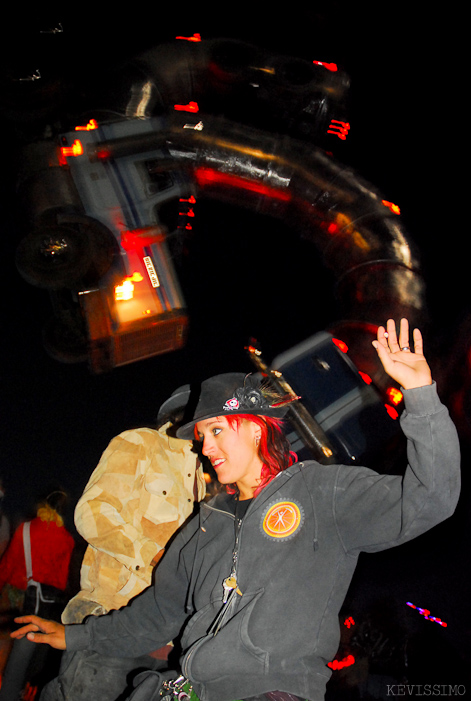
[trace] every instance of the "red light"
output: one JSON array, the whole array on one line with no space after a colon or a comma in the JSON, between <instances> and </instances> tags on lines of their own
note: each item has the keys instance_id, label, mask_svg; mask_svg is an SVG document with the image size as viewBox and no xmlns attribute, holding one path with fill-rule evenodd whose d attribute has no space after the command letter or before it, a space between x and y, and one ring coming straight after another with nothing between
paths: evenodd
<instances>
[{"instance_id":1,"label":"red light","mask_svg":"<svg viewBox=\"0 0 471 701\"><path fill-rule=\"evenodd\" d=\"M401 391L397 388L393 387L391 387L386 390L386 394L393 405L397 406L402 400L403 399L403 395Z\"/></svg>"},{"instance_id":2,"label":"red light","mask_svg":"<svg viewBox=\"0 0 471 701\"><path fill-rule=\"evenodd\" d=\"M369 385L372 384L372 378L367 374L361 371L359 371L360 376L361 376L365 383Z\"/></svg>"},{"instance_id":3,"label":"red light","mask_svg":"<svg viewBox=\"0 0 471 701\"><path fill-rule=\"evenodd\" d=\"M337 72L338 68L337 64L333 63L329 63L320 61L313 61L313 64L321 66L332 72Z\"/></svg>"},{"instance_id":4,"label":"red light","mask_svg":"<svg viewBox=\"0 0 471 701\"><path fill-rule=\"evenodd\" d=\"M197 103L193 101L191 101L186 105L177 105L179 104L174 105L174 109L177 111L184 111L188 112L195 113L199 111L199 107Z\"/></svg>"},{"instance_id":5,"label":"red light","mask_svg":"<svg viewBox=\"0 0 471 701\"><path fill-rule=\"evenodd\" d=\"M333 134L342 140L346 140L348 133L350 129L350 125L348 122L332 119L327 132L329 134Z\"/></svg>"},{"instance_id":6,"label":"red light","mask_svg":"<svg viewBox=\"0 0 471 701\"><path fill-rule=\"evenodd\" d=\"M219 185L241 189L263 195L281 201L287 202L291 200L291 194L271 187L265 184L247 179L227 173L222 173L210 168L198 168L195 172L196 182L202 187L214 185Z\"/></svg>"},{"instance_id":7,"label":"red light","mask_svg":"<svg viewBox=\"0 0 471 701\"><path fill-rule=\"evenodd\" d=\"M32 686L28 681L23 692L22 698L26 701L34 701L35 698L38 691L38 687L36 686Z\"/></svg>"},{"instance_id":8,"label":"red light","mask_svg":"<svg viewBox=\"0 0 471 701\"><path fill-rule=\"evenodd\" d=\"M384 405L386 409L386 410L389 415L393 420L397 420L399 416L398 412L390 405L386 404Z\"/></svg>"},{"instance_id":9,"label":"red light","mask_svg":"<svg viewBox=\"0 0 471 701\"><path fill-rule=\"evenodd\" d=\"M430 611L416 606L410 602L406 602L407 605L412 608L415 609L428 620L430 620L437 623L443 627L447 627L447 623L443 621L439 618L434 616L430 616Z\"/></svg>"},{"instance_id":10,"label":"red light","mask_svg":"<svg viewBox=\"0 0 471 701\"><path fill-rule=\"evenodd\" d=\"M339 232L339 228L337 224L335 223L330 223L327 227L327 229L328 233L332 234L336 234Z\"/></svg>"},{"instance_id":11,"label":"red light","mask_svg":"<svg viewBox=\"0 0 471 701\"><path fill-rule=\"evenodd\" d=\"M343 341L335 338L332 338L333 343L344 353L346 353L348 352L348 348L347 344Z\"/></svg>"},{"instance_id":12,"label":"red light","mask_svg":"<svg viewBox=\"0 0 471 701\"><path fill-rule=\"evenodd\" d=\"M135 229L137 230L124 232L121 235L121 245L125 251L139 249L157 243L161 242L165 240L165 235L154 230L142 229Z\"/></svg>"},{"instance_id":13,"label":"red light","mask_svg":"<svg viewBox=\"0 0 471 701\"><path fill-rule=\"evenodd\" d=\"M349 666L353 665L355 663L355 659L353 655L349 654L342 660L334 660L331 662L329 662L327 666L334 670L338 670L343 668Z\"/></svg>"},{"instance_id":14,"label":"red light","mask_svg":"<svg viewBox=\"0 0 471 701\"><path fill-rule=\"evenodd\" d=\"M395 205L394 203L386 201L387 200L382 200L382 204L388 208L389 208L391 212L398 215L400 214L400 210L399 206Z\"/></svg>"},{"instance_id":15,"label":"red light","mask_svg":"<svg viewBox=\"0 0 471 701\"><path fill-rule=\"evenodd\" d=\"M98 146L95 155L98 160L107 160L111 158L112 156L111 150L103 148L102 146Z\"/></svg>"},{"instance_id":16,"label":"red light","mask_svg":"<svg viewBox=\"0 0 471 701\"><path fill-rule=\"evenodd\" d=\"M196 33L189 37L181 36L176 36L177 41L178 40L183 40L193 42L200 42L201 40L201 35L198 33Z\"/></svg>"}]
</instances>

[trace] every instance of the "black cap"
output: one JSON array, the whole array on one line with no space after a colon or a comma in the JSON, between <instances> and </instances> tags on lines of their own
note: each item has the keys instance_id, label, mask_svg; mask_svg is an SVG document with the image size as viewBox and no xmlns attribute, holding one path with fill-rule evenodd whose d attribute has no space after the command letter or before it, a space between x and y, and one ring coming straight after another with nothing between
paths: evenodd
<instances>
[{"instance_id":1,"label":"black cap","mask_svg":"<svg viewBox=\"0 0 471 701\"><path fill-rule=\"evenodd\" d=\"M181 420L180 414L183 413L184 408L187 406L190 393L190 385L187 384L180 387L172 393L172 395L160 406L157 417L157 425L161 426L170 421L174 423L177 417Z\"/></svg>"}]
</instances>

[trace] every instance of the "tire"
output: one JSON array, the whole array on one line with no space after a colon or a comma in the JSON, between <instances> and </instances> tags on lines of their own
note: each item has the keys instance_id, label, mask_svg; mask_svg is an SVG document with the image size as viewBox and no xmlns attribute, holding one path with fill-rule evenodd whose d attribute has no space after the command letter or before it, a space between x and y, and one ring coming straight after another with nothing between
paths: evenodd
<instances>
[{"instance_id":1,"label":"tire","mask_svg":"<svg viewBox=\"0 0 471 701\"><path fill-rule=\"evenodd\" d=\"M88 345L87 340L81 332L71 324L68 324L61 320L54 317L47 322L43 328L42 335L43 346L50 357L60 362L68 364L80 363L85 362L88 358Z\"/></svg>"},{"instance_id":2,"label":"tire","mask_svg":"<svg viewBox=\"0 0 471 701\"><path fill-rule=\"evenodd\" d=\"M18 246L16 254L16 265L20 274L28 283L38 287L49 289L59 289L65 287L73 287L77 281L85 276L91 265L92 254L89 236L71 227L52 225L35 230L23 239Z\"/></svg>"}]
</instances>

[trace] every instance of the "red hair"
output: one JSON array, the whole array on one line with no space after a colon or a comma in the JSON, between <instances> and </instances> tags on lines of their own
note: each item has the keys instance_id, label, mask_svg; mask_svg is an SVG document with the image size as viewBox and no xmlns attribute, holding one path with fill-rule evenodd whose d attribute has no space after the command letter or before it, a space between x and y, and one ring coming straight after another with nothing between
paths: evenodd
<instances>
[{"instance_id":1,"label":"red hair","mask_svg":"<svg viewBox=\"0 0 471 701\"><path fill-rule=\"evenodd\" d=\"M297 461L297 456L292 450L283 430L283 423L281 419L260 415L239 414L235 415L224 415L232 429L236 430L244 420L253 422L261 427L261 433L259 447L259 456L263 464L261 475L261 482L254 492L254 496L258 495L263 488L280 472L286 469ZM226 490L230 493L235 493L236 489L235 485L227 485Z\"/></svg>"}]
</instances>

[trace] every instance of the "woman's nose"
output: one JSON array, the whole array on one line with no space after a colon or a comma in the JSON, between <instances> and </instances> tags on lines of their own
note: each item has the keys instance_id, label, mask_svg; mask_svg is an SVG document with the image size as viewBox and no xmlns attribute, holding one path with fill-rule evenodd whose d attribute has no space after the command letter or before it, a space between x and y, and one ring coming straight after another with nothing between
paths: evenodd
<instances>
[{"instance_id":1,"label":"woman's nose","mask_svg":"<svg viewBox=\"0 0 471 701\"><path fill-rule=\"evenodd\" d=\"M203 455L209 457L212 452L213 452L214 446L214 441L212 441L210 437L204 437L203 442L202 451Z\"/></svg>"}]
</instances>

